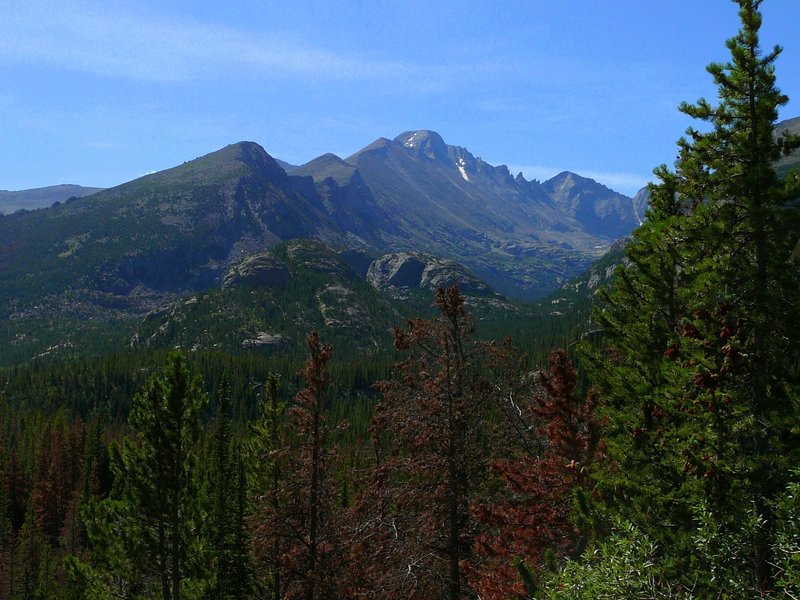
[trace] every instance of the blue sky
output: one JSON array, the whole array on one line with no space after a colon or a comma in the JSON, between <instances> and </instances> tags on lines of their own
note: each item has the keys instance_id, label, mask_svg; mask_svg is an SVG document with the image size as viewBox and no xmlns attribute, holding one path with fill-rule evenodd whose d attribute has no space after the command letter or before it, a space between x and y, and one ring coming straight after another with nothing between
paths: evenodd
<instances>
[{"instance_id":1,"label":"blue sky","mask_svg":"<svg viewBox=\"0 0 800 600\"><path fill-rule=\"evenodd\" d=\"M724 43L739 28L735 5L729 0L531 0L510 2L382 0L268 2L264 0L52 1L0 0L0 189L16 190L61 183L108 187L181 163L238 140L256 140L273 156L299 165L327 151L346 157L381 136L391 138L408 129L434 129L450 144L463 146L485 160L540 179L570 169L630 195L644 184L657 164L673 162L677 139L691 122L675 110L680 101L717 97L704 65L728 58ZM794 100L782 111L781 118L800 116L800 0L765 0L762 44L766 49L779 42L785 48L777 66L779 87Z\"/></svg>"}]
</instances>

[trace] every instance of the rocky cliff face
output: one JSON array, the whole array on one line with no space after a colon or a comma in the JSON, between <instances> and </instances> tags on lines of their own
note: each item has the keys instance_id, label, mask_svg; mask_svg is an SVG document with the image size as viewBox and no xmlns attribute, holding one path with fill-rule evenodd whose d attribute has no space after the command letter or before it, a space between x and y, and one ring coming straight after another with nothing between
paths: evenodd
<instances>
[{"instance_id":1,"label":"rocky cliff face","mask_svg":"<svg viewBox=\"0 0 800 600\"><path fill-rule=\"evenodd\" d=\"M497 296L495 292L458 263L423 254L402 252L383 255L371 264L366 276L367 281L377 289L399 296L411 289L420 289L432 291L439 287L445 288L454 285L458 285L463 294L471 296Z\"/></svg>"},{"instance_id":2,"label":"rocky cliff face","mask_svg":"<svg viewBox=\"0 0 800 600\"><path fill-rule=\"evenodd\" d=\"M643 223L645 219L647 210L649 206L650 196L650 190L645 186L636 193L632 200L634 214L639 224Z\"/></svg>"},{"instance_id":3,"label":"rocky cliff face","mask_svg":"<svg viewBox=\"0 0 800 600\"><path fill-rule=\"evenodd\" d=\"M230 269L223 279L222 288L229 288L236 285L246 285L254 287L281 287L287 284L290 275L288 268L269 253L259 253L245 259Z\"/></svg>"},{"instance_id":4,"label":"rocky cliff face","mask_svg":"<svg viewBox=\"0 0 800 600\"><path fill-rule=\"evenodd\" d=\"M519 306L495 291L460 264L421 253L400 252L383 255L372 262L366 275L366 280L376 289L393 299L416 305L418 310L430 306L435 289L457 285L469 310L479 319L495 318L499 315L510 316L519 312Z\"/></svg>"}]
</instances>

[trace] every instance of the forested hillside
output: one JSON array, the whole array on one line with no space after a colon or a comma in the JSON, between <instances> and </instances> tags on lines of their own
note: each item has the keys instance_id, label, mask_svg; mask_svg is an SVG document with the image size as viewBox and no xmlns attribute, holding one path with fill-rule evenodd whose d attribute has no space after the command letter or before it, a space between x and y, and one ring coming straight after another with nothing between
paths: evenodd
<instances>
[{"instance_id":1,"label":"forested hillside","mask_svg":"<svg viewBox=\"0 0 800 600\"><path fill-rule=\"evenodd\" d=\"M27 360L0 370L0 599L275 599L800 598L800 211L800 171L794 167L800 140L792 121L777 127L778 109L789 101L776 86L775 67L781 48L765 51L759 46L760 0L737 0L742 29L727 42L730 59L708 67L719 98L682 104L679 110L700 122L679 141L676 164L657 168L642 226L587 271L535 306L509 300L454 262L406 249L377 256L337 251L322 242L294 239L235 261L205 264L221 284L198 289L119 329L102 322L96 330L127 341L112 352ZM428 136L412 150L448 164L447 181L469 180L468 156ZM566 173L552 185L576 219L587 218L585 199L572 194L576 178ZM345 162L331 157L307 169L354 177ZM277 206L294 197L295 185L281 169L282 187L269 187ZM209 180L206 200L243 198ZM150 262L120 274L126 285L150 275ZM201 271L159 284L170 295ZM190 164L172 172L181 191L188 170L209 166ZM604 196L604 215L621 209L620 198ZM60 212L63 226L77 227L73 206ZM386 140L377 150L397 152L395 166L409 159ZM239 174L241 146L224 163ZM175 233L165 225L140 235Z\"/></svg>"}]
</instances>

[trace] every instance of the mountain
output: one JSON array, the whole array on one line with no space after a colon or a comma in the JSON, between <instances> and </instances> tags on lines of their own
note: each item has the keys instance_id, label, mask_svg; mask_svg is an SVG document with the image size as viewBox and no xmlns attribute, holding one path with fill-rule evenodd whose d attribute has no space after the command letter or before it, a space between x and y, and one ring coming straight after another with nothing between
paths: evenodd
<instances>
[{"instance_id":1,"label":"mountain","mask_svg":"<svg viewBox=\"0 0 800 600\"><path fill-rule=\"evenodd\" d=\"M36 354L83 349L91 338L98 347L117 347L119 335L132 330L143 315L220 286L231 275L231 268L282 242L302 238L317 240L334 249L353 272L365 278L375 260L391 253L405 253L443 281L460 269L493 290L483 295L485 306L508 304L494 290L519 299L540 297L589 265L613 240L591 232L574 216L566 213L539 182L511 176L506 166L493 167L462 148L445 144L433 131L404 132L394 140L382 138L344 160L328 153L287 173L263 148L252 142L237 143L181 165L82 198L40 210L0 216L0 347L5 343L3 362L27 359ZM428 291L409 294L409 299L431 305Z\"/></svg>"},{"instance_id":2,"label":"mountain","mask_svg":"<svg viewBox=\"0 0 800 600\"><path fill-rule=\"evenodd\" d=\"M253 351L270 354L303 354L305 335L314 328L343 355L385 352L391 348L393 326L401 325L408 317L433 314L433 291L437 285L460 284L469 311L480 321L491 324L509 317L524 317L531 312L495 292L458 264L427 256L392 254L374 259L366 278L360 277L347 263L341 254L321 242L312 240L293 240L253 254L231 265L218 286L181 297L156 308L139 318L130 319L117 338L117 351L129 347L135 350L147 350L181 348L188 350L219 350L232 353ZM82 337L62 331L62 339L46 348L51 355L82 351Z\"/></svg>"},{"instance_id":3,"label":"mountain","mask_svg":"<svg viewBox=\"0 0 800 600\"><path fill-rule=\"evenodd\" d=\"M297 165L294 165L280 159L276 158L274 158L277 164L287 173L289 173L293 170L297 168Z\"/></svg>"},{"instance_id":4,"label":"mountain","mask_svg":"<svg viewBox=\"0 0 800 600\"><path fill-rule=\"evenodd\" d=\"M391 253L373 259L364 278L351 268L343 254L315 240L293 240L255 254L231 266L219 287L187 296L151 312L140 320L131 339L131 347L139 349L183 348L196 350L255 351L271 354L303 353L306 332L315 329L343 355L389 352L392 344L392 329L412 317L433 316L436 312L433 303L435 288L457 284L464 298L466 309L476 320L480 335L508 334L532 322L536 312L499 294L459 264L423 254Z\"/></svg>"},{"instance_id":5,"label":"mountain","mask_svg":"<svg viewBox=\"0 0 800 600\"><path fill-rule=\"evenodd\" d=\"M370 265L365 275L366 281L391 299L401 301L406 308L417 314L425 314L429 312L435 290L439 287L446 288L456 284L465 300L466 309L478 320L490 321L515 315L520 312L521 307L494 290L459 263L420 253L399 252L386 254L375 259Z\"/></svg>"},{"instance_id":6,"label":"mountain","mask_svg":"<svg viewBox=\"0 0 800 600\"><path fill-rule=\"evenodd\" d=\"M340 237L310 179L290 178L259 145L242 142L168 170L156 173L69 203L34 212L6 216L0 219L0 306L14 298L23 302L69 291L88 303L103 295L122 296L134 310L144 309L164 295L185 293L216 284L231 261L288 238L309 237L330 241Z\"/></svg>"},{"instance_id":7,"label":"mountain","mask_svg":"<svg viewBox=\"0 0 800 600\"><path fill-rule=\"evenodd\" d=\"M62 184L48 187L14 191L0 190L0 213L10 214L19 210L31 210L48 207L57 202L64 202L71 198L85 197L100 192L103 188L86 187L70 184Z\"/></svg>"},{"instance_id":8,"label":"mountain","mask_svg":"<svg viewBox=\"0 0 800 600\"><path fill-rule=\"evenodd\" d=\"M796 149L790 154L779 159L776 164L778 173L783 176L787 175L791 169L800 168L800 149ZM779 123L775 127L775 134L780 135L786 132L795 135L800 135L800 117L796 117L791 119L785 120Z\"/></svg>"},{"instance_id":9,"label":"mountain","mask_svg":"<svg viewBox=\"0 0 800 600\"><path fill-rule=\"evenodd\" d=\"M336 252L320 242L308 240L294 240L257 253L231 266L225 275L221 286L191 295L152 311L141 320L131 338L132 348L180 348L198 350L218 349L233 353L248 350L271 353L303 353L305 335L314 328L341 353L363 353L390 348L392 338L392 326L402 324L404 317L399 306L356 274Z\"/></svg>"},{"instance_id":10,"label":"mountain","mask_svg":"<svg viewBox=\"0 0 800 600\"><path fill-rule=\"evenodd\" d=\"M633 200L606 187L590 179L568 172L563 172L543 183L542 187L564 213L574 218L583 227L584 231L597 236L614 239L629 235L640 223L634 210Z\"/></svg>"},{"instance_id":11,"label":"mountain","mask_svg":"<svg viewBox=\"0 0 800 600\"><path fill-rule=\"evenodd\" d=\"M436 132L421 130L402 133L393 140L381 138L346 159L330 154L323 155L292 171L293 175L311 175L328 202L348 215L357 214L363 219L366 229L348 228L349 233L364 247L395 251L419 252L458 261L499 291L517 298L532 299L554 288L584 269L608 247L615 237L629 233L636 225L631 200L607 190L598 200L606 204L616 203L609 215L599 209L607 231L593 231L558 204L545 185L512 175L506 166L491 166L462 147L447 145ZM583 204L589 205L596 197L588 196ZM338 222L344 227L349 226L341 217ZM588 185L589 181L581 178L580 185Z\"/></svg>"}]
</instances>

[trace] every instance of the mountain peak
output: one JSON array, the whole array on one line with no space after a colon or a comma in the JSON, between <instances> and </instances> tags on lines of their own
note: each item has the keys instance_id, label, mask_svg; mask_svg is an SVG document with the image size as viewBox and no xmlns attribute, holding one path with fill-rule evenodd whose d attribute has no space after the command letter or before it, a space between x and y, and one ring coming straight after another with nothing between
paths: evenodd
<instances>
[{"instance_id":1,"label":"mountain peak","mask_svg":"<svg viewBox=\"0 0 800 600\"><path fill-rule=\"evenodd\" d=\"M270 179L287 177L285 172L271 156L258 143L247 141L241 141L224 147L218 150L186 162L176 167L148 175L135 182L185 183L189 182L219 180L226 178L250 174ZM130 182L119 187L127 187L135 183Z\"/></svg>"},{"instance_id":2,"label":"mountain peak","mask_svg":"<svg viewBox=\"0 0 800 600\"><path fill-rule=\"evenodd\" d=\"M613 190L591 178L585 177L569 171L563 171L543 183L545 187L555 191L561 191L565 192L577 187L582 190L591 189L611 193L618 193Z\"/></svg>"},{"instance_id":3,"label":"mountain peak","mask_svg":"<svg viewBox=\"0 0 800 600\"><path fill-rule=\"evenodd\" d=\"M427 130L419 130L415 131L408 131L401 134L394 139L395 142L416 153L420 156L425 157L431 160L436 160L444 162L450 162L447 145L439 134L433 131Z\"/></svg>"},{"instance_id":4,"label":"mountain peak","mask_svg":"<svg viewBox=\"0 0 800 600\"><path fill-rule=\"evenodd\" d=\"M326 153L293 170L291 175L298 176L309 176L313 177L315 181L323 181L328 178L331 178L340 185L344 185L351 180L356 169L354 166L333 153Z\"/></svg>"},{"instance_id":5,"label":"mountain peak","mask_svg":"<svg viewBox=\"0 0 800 600\"><path fill-rule=\"evenodd\" d=\"M550 179L549 181L557 182L566 181L594 181L570 171L562 171Z\"/></svg>"},{"instance_id":6,"label":"mountain peak","mask_svg":"<svg viewBox=\"0 0 800 600\"><path fill-rule=\"evenodd\" d=\"M632 199L616 192L592 179L568 171L564 171L543 183L542 187L560 209L577 220L586 232L612 239L619 238L629 234L640 223L634 212Z\"/></svg>"},{"instance_id":7,"label":"mountain peak","mask_svg":"<svg viewBox=\"0 0 800 600\"><path fill-rule=\"evenodd\" d=\"M272 176L285 173L273 157L269 155L263 147L256 143L251 141L242 141L226 147L216 153L211 154L222 154L230 150L233 158L251 168L254 172L261 173Z\"/></svg>"}]
</instances>

